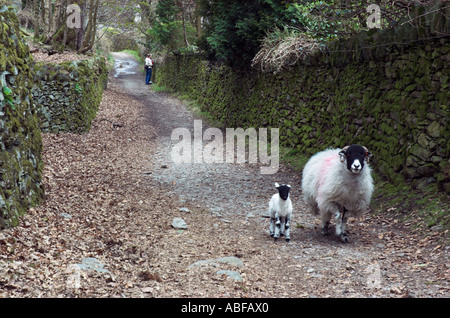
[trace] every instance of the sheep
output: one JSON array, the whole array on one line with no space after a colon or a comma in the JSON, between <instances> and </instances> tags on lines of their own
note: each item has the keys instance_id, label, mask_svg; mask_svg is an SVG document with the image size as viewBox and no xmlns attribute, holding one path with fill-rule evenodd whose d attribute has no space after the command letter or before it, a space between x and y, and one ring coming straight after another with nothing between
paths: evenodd
<instances>
[{"instance_id":1,"label":"sheep","mask_svg":"<svg viewBox=\"0 0 450 318\"><path fill-rule=\"evenodd\" d=\"M349 242L348 236L346 232L346 224L348 216L359 217L365 212L370 202L374 187L369 164L368 166L369 159L372 155L366 147L358 145L351 145L340 149L329 149L318 153L311 157L305 166L303 171L302 182L302 188L304 200L308 208L313 214L321 216L322 224L322 234L327 236L331 217L333 214L336 222L336 235L340 236L341 241L345 243Z\"/></svg>"},{"instance_id":2,"label":"sheep","mask_svg":"<svg viewBox=\"0 0 450 318\"><path fill-rule=\"evenodd\" d=\"M290 223L293 209L291 200L289 196L289 192L292 186L283 184L281 186L277 183L275 183L275 187L278 189L278 193L274 194L270 200L269 205L270 227L270 235L276 240L281 236L285 235L285 239L288 243L290 240Z\"/></svg>"}]
</instances>

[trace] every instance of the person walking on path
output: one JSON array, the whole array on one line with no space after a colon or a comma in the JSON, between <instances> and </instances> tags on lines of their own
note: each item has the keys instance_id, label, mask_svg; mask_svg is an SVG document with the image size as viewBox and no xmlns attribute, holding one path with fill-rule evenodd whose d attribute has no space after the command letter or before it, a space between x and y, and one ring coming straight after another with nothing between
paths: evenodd
<instances>
[{"instance_id":1,"label":"person walking on path","mask_svg":"<svg viewBox=\"0 0 450 318\"><path fill-rule=\"evenodd\" d=\"M152 60L150 54L148 54L145 60L146 78L145 82L146 84L147 85L152 84L151 78L152 74L153 61Z\"/></svg>"}]
</instances>

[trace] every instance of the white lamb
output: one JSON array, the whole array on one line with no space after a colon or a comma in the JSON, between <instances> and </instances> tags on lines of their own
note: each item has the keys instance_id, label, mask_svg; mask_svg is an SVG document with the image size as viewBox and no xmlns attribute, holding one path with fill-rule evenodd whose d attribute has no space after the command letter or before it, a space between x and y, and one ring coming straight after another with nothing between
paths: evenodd
<instances>
[{"instance_id":1,"label":"white lamb","mask_svg":"<svg viewBox=\"0 0 450 318\"><path fill-rule=\"evenodd\" d=\"M288 185L280 185L276 182L274 186L278 189L278 193L274 194L271 199L269 203L270 229L270 235L276 240L281 236L285 235L286 242L290 242L290 223L293 209L291 200L289 196L289 192L292 186Z\"/></svg>"},{"instance_id":2,"label":"white lamb","mask_svg":"<svg viewBox=\"0 0 450 318\"><path fill-rule=\"evenodd\" d=\"M320 214L322 221L322 234L327 235L331 217L333 214L336 222L336 235L340 236L342 242L347 242L349 241L346 231L347 216L359 217L365 212L370 202L374 188L369 165L367 163L372 154L366 149L368 148L358 145L347 146L342 149L331 149L320 152L311 157L303 169L302 187L304 199L310 211L316 215Z\"/></svg>"}]
</instances>

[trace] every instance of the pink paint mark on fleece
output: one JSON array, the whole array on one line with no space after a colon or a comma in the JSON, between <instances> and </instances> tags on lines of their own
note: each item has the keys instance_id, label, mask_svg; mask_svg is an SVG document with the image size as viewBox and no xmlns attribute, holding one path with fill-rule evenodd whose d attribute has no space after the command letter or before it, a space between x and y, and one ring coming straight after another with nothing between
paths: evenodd
<instances>
[{"instance_id":1,"label":"pink paint mark on fleece","mask_svg":"<svg viewBox=\"0 0 450 318\"><path fill-rule=\"evenodd\" d=\"M334 162L334 161L338 159L338 155L334 154L327 157L325 158L323 163L321 167L321 170L319 176L317 194L318 192L318 201L321 201L322 193L321 189L323 185L325 182L326 177L330 169Z\"/></svg>"}]
</instances>

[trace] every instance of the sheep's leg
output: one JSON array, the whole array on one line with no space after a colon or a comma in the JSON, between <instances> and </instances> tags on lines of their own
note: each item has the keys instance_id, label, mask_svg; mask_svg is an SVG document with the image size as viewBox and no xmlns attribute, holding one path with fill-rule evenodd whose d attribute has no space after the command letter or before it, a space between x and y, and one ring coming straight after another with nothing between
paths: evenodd
<instances>
[{"instance_id":1,"label":"sheep's leg","mask_svg":"<svg viewBox=\"0 0 450 318\"><path fill-rule=\"evenodd\" d=\"M281 217L280 220L280 236L285 236L285 229L286 219L285 217Z\"/></svg>"},{"instance_id":2,"label":"sheep's leg","mask_svg":"<svg viewBox=\"0 0 450 318\"><path fill-rule=\"evenodd\" d=\"M276 218L275 227L274 240L277 240L280 236L281 221L279 215L278 217L278 212L275 217Z\"/></svg>"},{"instance_id":3,"label":"sheep's leg","mask_svg":"<svg viewBox=\"0 0 450 318\"><path fill-rule=\"evenodd\" d=\"M341 236L340 234L341 240L342 242L346 243L350 242L349 241L346 231L346 228L347 218L345 215L347 211L347 210L344 206L341 220Z\"/></svg>"},{"instance_id":4,"label":"sheep's leg","mask_svg":"<svg viewBox=\"0 0 450 318\"><path fill-rule=\"evenodd\" d=\"M343 207L343 212L337 211L335 212L336 228L336 235L340 236L342 242L346 243L349 242L348 235L347 237L346 230L346 223L347 219L345 216L345 214L347 210Z\"/></svg>"},{"instance_id":5,"label":"sheep's leg","mask_svg":"<svg viewBox=\"0 0 450 318\"><path fill-rule=\"evenodd\" d=\"M321 230L322 235L326 236L328 235L328 231L331 217L330 213L326 212L321 215L322 223L322 232Z\"/></svg>"},{"instance_id":6,"label":"sheep's leg","mask_svg":"<svg viewBox=\"0 0 450 318\"><path fill-rule=\"evenodd\" d=\"M274 218L270 218L270 229L269 227L270 232L270 236L273 237L274 237L275 233L275 225L276 219Z\"/></svg>"},{"instance_id":7,"label":"sheep's leg","mask_svg":"<svg viewBox=\"0 0 450 318\"><path fill-rule=\"evenodd\" d=\"M288 216L286 217L285 228L285 239L288 243L290 240L290 216Z\"/></svg>"},{"instance_id":8,"label":"sheep's leg","mask_svg":"<svg viewBox=\"0 0 450 318\"><path fill-rule=\"evenodd\" d=\"M336 235L340 236L342 231L341 224L342 226L342 220L340 211L336 211L334 217L335 217L336 225Z\"/></svg>"}]
</instances>

